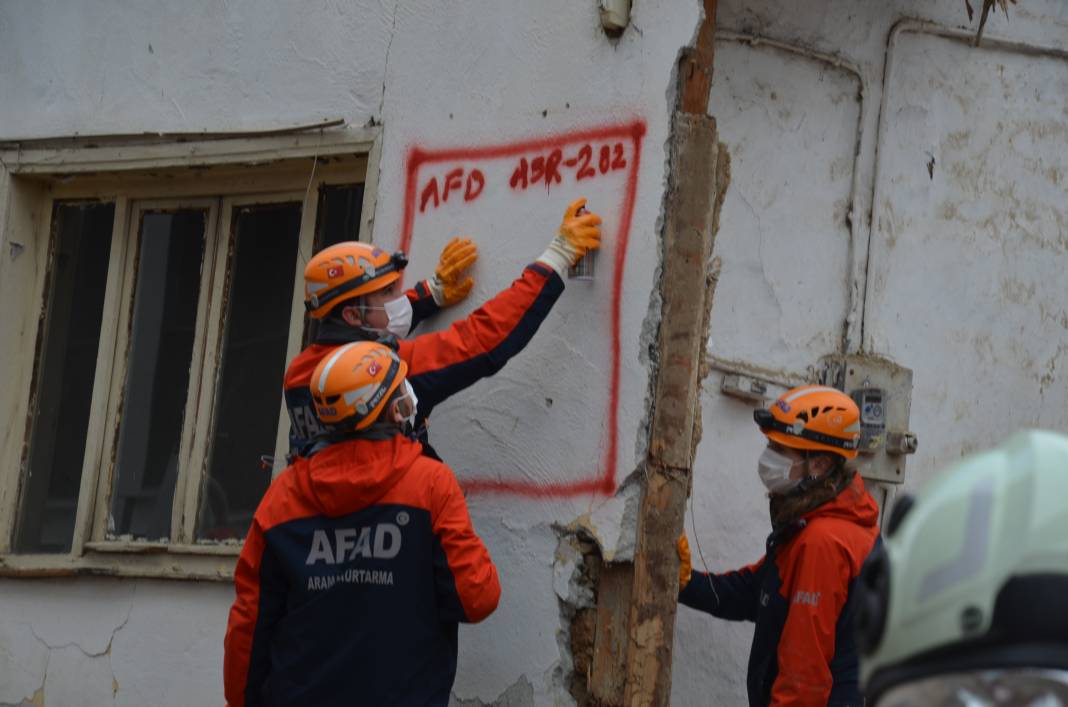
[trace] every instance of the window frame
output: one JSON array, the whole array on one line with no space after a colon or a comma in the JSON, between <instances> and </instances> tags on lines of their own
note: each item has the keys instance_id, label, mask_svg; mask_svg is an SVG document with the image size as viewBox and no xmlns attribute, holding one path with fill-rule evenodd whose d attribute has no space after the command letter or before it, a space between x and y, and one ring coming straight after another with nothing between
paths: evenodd
<instances>
[{"instance_id":1,"label":"window frame","mask_svg":"<svg viewBox=\"0 0 1068 707\"><path fill-rule=\"evenodd\" d=\"M0 373L13 376L6 385L12 398L0 402L0 414L15 431L0 440L0 576L42 576L86 574L228 580L243 541L195 541L201 483L206 474L216 400L213 391L220 375L225 326L225 295L236 236L232 220L235 208L255 204L302 202L297 263L287 349L287 361L299 351L303 329L301 273L315 241L319 187L361 181L364 187L359 239L369 241L374 218L382 132L376 126L200 140L187 138L138 141L127 138L53 140L0 146L0 230L5 248L0 261L0 321L5 331L23 332L0 347L0 358L10 351L12 359L0 362ZM139 242L139 214L157 207L191 206L209 209L195 341L169 543L110 538L106 533L117 457L119 405L124 390ZM13 548L28 441L32 429L33 377L37 374L53 244L52 221L56 201L114 201L115 209L104 309L71 552L15 554ZM283 399L280 403L275 454L284 449L288 427Z\"/></svg>"},{"instance_id":2,"label":"window frame","mask_svg":"<svg viewBox=\"0 0 1068 707\"><path fill-rule=\"evenodd\" d=\"M102 415L95 407L90 415L89 435L101 441L101 456L88 462L98 478L95 507L88 546L95 550L107 551L124 542L152 545L171 546L182 544L184 505L176 502L192 475L199 476L202 472L193 466L204 456L197 454L196 434L203 403L201 397L211 341L212 310L218 298L211 291L219 266L219 252L225 250L225 232L220 230L220 199L208 197L179 197L171 199L128 200L126 230L116 242L114 232L112 247L125 251L123 272L117 274L121 287L116 310L105 311L105 317L116 322L116 336L102 337L97 362L110 361L111 374L107 408L103 421L93 419ZM204 242L188 389L184 408L177 477L172 505L170 536L167 543L109 538L107 524L115 491L120 433L131 347L135 297L138 279L138 262L142 248L140 226L145 213L200 208L207 212L204 234Z\"/></svg>"}]
</instances>

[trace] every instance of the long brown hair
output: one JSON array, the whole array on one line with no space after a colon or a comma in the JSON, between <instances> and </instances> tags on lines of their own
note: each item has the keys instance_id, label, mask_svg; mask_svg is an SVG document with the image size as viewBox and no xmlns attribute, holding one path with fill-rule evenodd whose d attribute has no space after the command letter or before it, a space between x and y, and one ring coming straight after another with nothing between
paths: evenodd
<instances>
[{"instance_id":1,"label":"long brown hair","mask_svg":"<svg viewBox=\"0 0 1068 707\"><path fill-rule=\"evenodd\" d=\"M815 479L805 479L795 492L783 495L773 494L769 496L769 509L773 528L778 529L795 522L805 514L831 500L848 487L856 473L854 469L847 467L843 457L836 455L828 455L834 459L834 466L825 474ZM810 461L815 456L806 458Z\"/></svg>"}]
</instances>

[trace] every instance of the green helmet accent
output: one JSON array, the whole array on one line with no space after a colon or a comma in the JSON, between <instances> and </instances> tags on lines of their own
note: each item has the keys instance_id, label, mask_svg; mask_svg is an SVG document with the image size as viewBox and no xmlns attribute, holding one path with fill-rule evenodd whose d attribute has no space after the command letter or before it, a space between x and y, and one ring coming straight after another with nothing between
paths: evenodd
<instances>
[{"instance_id":1,"label":"green helmet accent","mask_svg":"<svg viewBox=\"0 0 1068 707\"><path fill-rule=\"evenodd\" d=\"M905 501L894 508L886 528L887 538L872 552L861 575L857 624L858 644L862 650L861 677L870 705L890 687L937 674L1010 667L1068 668L1068 437L1054 432L1028 431L1019 433L996 448L968 457L931 481L916 502Z\"/></svg>"}]
</instances>

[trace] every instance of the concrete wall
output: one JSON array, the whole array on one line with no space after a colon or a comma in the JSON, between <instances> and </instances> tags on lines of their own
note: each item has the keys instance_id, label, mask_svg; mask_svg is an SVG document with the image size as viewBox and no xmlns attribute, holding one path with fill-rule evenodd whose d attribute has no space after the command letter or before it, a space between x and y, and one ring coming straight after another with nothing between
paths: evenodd
<instances>
[{"instance_id":1,"label":"concrete wall","mask_svg":"<svg viewBox=\"0 0 1068 707\"><path fill-rule=\"evenodd\" d=\"M656 231L662 192L672 69L678 48L691 40L698 20L697 3L638 1L632 27L617 41L604 37L592 2L495 3L364 2L267 9L250 2L139 5L101 0L71 9L58 1L0 7L0 139L79 134L274 128L334 117L385 126L374 238L385 245L411 243L414 273L429 272L440 245L455 232L468 233L483 247L473 302L495 293L542 251L569 197L581 191L606 218L606 245L593 283L572 282L529 349L495 377L437 411L432 434L441 453L472 487L471 512L503 575L501 609L483 625L462 630L457 703L566 704L567 610L589 599L573 575L577 557L556 528L579 520L601 540L607 556L626 557L633 540L633 491L608 499L595 488L624 481L643 457L648 373L645 354L655 322ZM971 49L938 33L967 23L963 3L952 0L872 3L721 0L712 111L732 154L732 177L714 255L721 274L712 316L710 351L721 368L743 370L784 385L810 379L821 355L862 349L890 356L915 371L912 423L921 449L909 462L907 486L915 486L946 462L1028 424L1068 430L1066 297L1058 275L1067 267L1065 60L1036 48L1068 46L1068 7L1058 0L1029 0L990 21L986 35L1021 44ZM93 704L221 704L221 639L232 590L227 585L132 580L0 581L0 703L77 704L88 694ZM750 406L719 393L720 371L713 370L702 399L704 424L688 528L710 569L728 569L758 558L768 526L762 490L753 469L763 441L751 422ZM676 635L673 704L742 704L750 628L681 610ZM559 147L564 160L620 143L623 166L577 181L577 164L556 183L511 188L514 169ZM480 195L419 204L428 184L456 169L485 177Z\"/></svg>"},{"instance_id":2,"label":"concrete wall","mask_svg":"<svg viewBox=\"0 0 1068 707\"><path fill-rule=\"evenodd\" d=\"M500 568L504 593L499 611L481 626L463 629L456 697L465 705L505 696L514 704L568 702L562 679L570 664L559 597L581 592L572 580L576 557L557 559L560 533L555 527L588 515L610 552L633 541L633 528L619 520L625 500L609 500L617 482L635 470L643 451L648 372L642 353L655 320L649 308L659 254L655 236L662 193L673 69L679 48L691 41L699 19L699 2L640 2L623 37L610 40L600 26L596 2L503 3L485 0L447 6L431 1L276 4L242 2L136 3L101 0L72 7L60 1L3 6L0 19L0 139L161 131L225 131L276 128L339 117L354 125L382 124L384 133L373 238L387 247L409 242L416 276L430 275L440 247L458 231L472 236L482 249L473 304L509 284L547 245L569 200L582 193L605 218L606 245L593 282L571 282L532 345L502 372L434 413L434 444L472 490L468 500L475 524ZM84 579L58 582L0 580L0 703L17 703L38 694L45 704L71 704L71 690L91 691L94 704L221 704L222 635L233 589L225 585ZM485 176L478 197L465 201L457 191L420 211L422 189L457 168ZM523 161L549 157L560 148L560 180L510 187L510 176Z\"/></svg>"},{"instance_id":3,"label":"concrete wall","mask_svg":"<svg viewBox=\"0 0 1068 707\"><path fill-rule=\"evenodd\" d=\"M1054 48L1068 47L1068 5L1054 0L1025 2L989 19L981 49L948 36L968 23L962 2L725 2L720 7L715 80L710 108L732 153L732 182L725 201L715 253L721 273L712 316L709 345L717 366L786 385L813 379L822 355L862 351L887 356L914 372L910 428L919 434L919 451L907 461L905 488L912 490L964 453L997 443L1023 426L1068 430L1068 294L1061 275L1068 266L1068 185L1064 178L1068 123L1068 60ZM754 467L764 440L751 420L751 405L720 393L722 371L713 370L703 393L704 438L698 452L688 533L699 540L709 569L733 569L761 557L768 526L766 501ZM725 623L682 607L676 622L673 705L743 704L751 625Z\"/></svg>"}]
</instances>

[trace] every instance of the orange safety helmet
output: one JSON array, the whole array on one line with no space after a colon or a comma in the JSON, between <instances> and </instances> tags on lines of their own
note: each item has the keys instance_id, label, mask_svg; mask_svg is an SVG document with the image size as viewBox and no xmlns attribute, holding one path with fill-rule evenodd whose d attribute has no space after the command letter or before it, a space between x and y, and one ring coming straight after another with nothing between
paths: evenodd
<instances>
[{"instance_id":1,"label":"orange safety helmet","mask_svg":"<svg viewBox=\"0 0 1068 707\"><path fill-rule=\"evenodd\" d=\"M317 416L322 423L361 430L371 425L383 411L392 394L404 381L408 367L390 347L375 342L361 341L344 345L332 351L319 362L312 375L310 388Z\"/></svg>"},{"instance_id":2,"label":"orange safety helmet","mask_svg":"<svg viewBox=\"0 0 1068 707\"><path fill-rule=\"evenodd\" d=\"M373 245L361 242L347 241L325 248L314 256L308 263L304 271L305 289L305 307L312 318L322 319L339 303L382 289L399 279L407 263L406 254L398 252L391 255Z\"/></svg>"},{"instance_id":3,"label":"orange safety helmet","mask_svg":"<svg viewBox=\"0 0 1068 707\"><path fill-rule=\"evenodd\" d=\"M788 391L776 400L770 409L762 409L754 411L754 419L763 432L770 440L789 448L808 451L825 451L837 454L847 459L853 459L857 457L860 434L860 412L855 402L849 396L834 388L814 385L798 387Z\"/></svg>"}]
</instances>

